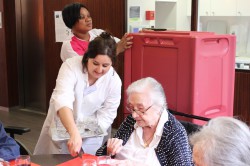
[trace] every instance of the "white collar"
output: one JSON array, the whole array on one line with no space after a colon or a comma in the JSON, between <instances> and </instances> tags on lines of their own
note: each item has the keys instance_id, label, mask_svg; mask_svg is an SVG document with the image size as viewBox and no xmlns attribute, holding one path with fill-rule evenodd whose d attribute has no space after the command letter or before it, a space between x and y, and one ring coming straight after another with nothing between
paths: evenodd
<instances>
[{"instance_id":1,"label":"white collar","mask_svg":"<svg viewBox=\"0 0 250 166\"><path fill-rule=\"evenodd\" d=\"M162 112L161 116L157 125L156 132L155 130L155 135L160 136L162 135L164 125L168 120L168 112L165 108ZM134 125L134 128L137 130L138 129L142 131L142 127L138 126L136 122Z\"/></svg>"}]
</instances>

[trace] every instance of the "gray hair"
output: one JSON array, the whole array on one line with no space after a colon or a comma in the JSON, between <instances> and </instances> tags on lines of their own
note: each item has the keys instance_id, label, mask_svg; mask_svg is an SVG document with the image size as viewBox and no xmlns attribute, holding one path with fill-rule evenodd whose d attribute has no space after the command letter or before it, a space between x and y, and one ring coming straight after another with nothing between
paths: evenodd
<instances>
[{"instance_id":1,"label":"gray hair","mask_svg":"<svg viewBox=\"0 0 250 166\"><path fill-rule=\"evenodd\" d=\"M151 77L147 77L136 81L129 85L129 86L126 91L128 97L131 93L136 92L142 92L146 89L150 89L150 98L153 103L154 104L166 109L168 109L167 107L167 103L166 98L163 87L162 86L158 81Z\"/></svg>"},{"instance_id":2,"label":"gray hair","mask_svg":"<svg viewBox=\"0 0 250 166\"><path fill-rule=\"evenodd\" d=\"M203 157L204 161L207 166L250 166L250 130L248 126L243 122L232 117L218 117L209 121L208 125L204 125L200 131L190 136L190 142L192 146L196 145L201 150L201 154L204 153Z\"/></svg>"}]
</instances>

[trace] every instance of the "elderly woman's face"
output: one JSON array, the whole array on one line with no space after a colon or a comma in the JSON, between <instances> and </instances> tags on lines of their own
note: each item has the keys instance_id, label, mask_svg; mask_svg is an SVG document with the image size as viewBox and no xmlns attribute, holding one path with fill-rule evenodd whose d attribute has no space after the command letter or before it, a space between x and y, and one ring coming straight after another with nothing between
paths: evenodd
<instances>
[{"instance_id":1,"label":"elderly woman's face","mask_svg":"<svg viewBox=\"0 0 250 166\"><path fill-rule=\"evenodd\" d=\"M154 109L159 107L153 105L149 95L149 93L145 92L146 93L141 93L133 92L128 96L128 100L129 102L127 107L132 111L132 115L135 120L140 127L144 127L153 125L157 125L159 117L159 111Z\"/></svg>"}]
</instances>

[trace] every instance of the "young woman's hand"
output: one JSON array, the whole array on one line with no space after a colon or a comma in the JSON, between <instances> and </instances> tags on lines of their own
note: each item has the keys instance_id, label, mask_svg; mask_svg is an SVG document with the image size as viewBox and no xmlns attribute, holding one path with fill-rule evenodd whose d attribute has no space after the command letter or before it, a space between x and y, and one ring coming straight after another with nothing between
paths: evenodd
<instances>
[{"instance_id":1,"label":"young woman's hand","mask_svg":"<svg viewBox=\"0 0 250 166\"><path fill-rule=\"evenodd\" d=\"M133 36L132 36L127 33L125 33L121 40L117 43L117 47L116 52L117 55L123 52L127 49L132 47L133 41L132 43Z\"/></svg>"},{"instance_id":2,"label":"young woman's hand","mask_svg":"<svg viewBox=\"0 0 250 166\"><path fill-rule=\"evenodd\" d=\"M82 146L82 139L79 131L76 124L75 124L73 116L72 110L67 107L62 107L62 108L58 110L58 116L59 116L62 123L69 134L70 136L70 138L67 143L68 150L70 154L74 157L77 155L80 150L80 149Z\"/></svg>"},{"instance_id":3,"label":"young woman's hand","mask_svg":"<svg viewBox=\"0 0 250 166\"><path fill-rule=\"evenodd\" d=\"M76 132L70 134L70 138L67 143L68 149L70 154L74 157L77 155L78 155L79 152L82 147L82 139L78 131L74 131Z\"/></svg>"}]
</instances>

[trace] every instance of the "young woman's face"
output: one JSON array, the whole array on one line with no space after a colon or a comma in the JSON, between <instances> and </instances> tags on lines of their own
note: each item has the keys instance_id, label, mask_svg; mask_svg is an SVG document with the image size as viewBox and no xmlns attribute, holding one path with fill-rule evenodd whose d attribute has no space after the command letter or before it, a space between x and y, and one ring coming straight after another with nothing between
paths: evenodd
<instances>
[{"instance_id":1,"label":"young woman's face","mask_svg":"<svg viewBox=\"0 0 250 166\"><path fill-rule=\"evenodd\" d=\"M78 21L73 27L74 29L74 31L85 33L92 29L92 19L89 12L86 8L81 8L80 11L80 17Z\"/></svg>"},{"instance_id":2,"label":"young woman's face","mask_svg":"<svg viewBox=\"0 0 250 166\"><path fill-rule=\"evenodd\" d=\"M87 63L88 74L90 79L95 80L99 78L108 72L111 66L112 66L112 62L109 56L100 54L98 55L94 58L89 58L88 62Z\"/></svg>"}]
</instances>

